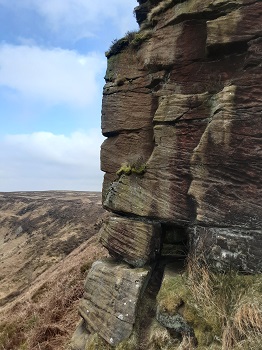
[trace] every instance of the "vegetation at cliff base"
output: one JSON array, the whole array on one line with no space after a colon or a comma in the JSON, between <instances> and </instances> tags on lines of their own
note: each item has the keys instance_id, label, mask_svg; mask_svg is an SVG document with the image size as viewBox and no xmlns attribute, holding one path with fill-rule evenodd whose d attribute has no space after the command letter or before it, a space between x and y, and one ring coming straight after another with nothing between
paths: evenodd
<instances>
[{"instance_id":1,"label":"vegetation at cliff base","mask_svg":"<svg viewBox=\"0 0 262 350\"><path fill-rule=\"evenodd\" d=\"M209 349L236 350L240 349L259 350L262 343L262 275L242 275L235 271L220 273L211 271L206 264L197 259L194 259L189 262L187 271L182 275L177 275L166 278L162 284L160 291L157 297L159 308L172 315L180 313L188 324L193 328L197 343L197 348L195 345L188 348L205 350Z\"/></svg>"},{"instance_id":2,"label":"vegetation at cliff base","mask_svg":"<svg viewBox=\"0 0 262 350\"><path fill-rule=\"evenodd\" d=\"M88 271L94 261L106 255L104 250L98 241L98 236L95 236L83 244L80 251L74 252L68 256L67 260L61 262L41 276L41 280L39 284L35 284L27 292L1 311L0 328L0 350L60 350L65 349L70 340L79 318L77 310L79 299L82 297L85 277Z\"/></svg>"}]
</instances>

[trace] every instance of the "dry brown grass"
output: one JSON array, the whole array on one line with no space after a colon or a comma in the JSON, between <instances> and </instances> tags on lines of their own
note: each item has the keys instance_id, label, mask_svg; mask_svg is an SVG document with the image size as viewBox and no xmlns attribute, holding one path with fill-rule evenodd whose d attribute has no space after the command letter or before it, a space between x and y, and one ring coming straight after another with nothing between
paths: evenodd
<instances>
[{"instance_id":1,"label":"dry brown grass","mask_svg":"<svg viewBox=\"0 0 262 350\"><path fill-rule=\"evenodd\" d=\"M148 13L147 18L148 22L151 22L155 16L161 13L165 10L170 6L171 6L174 1L172 0L162 0L164 1L160 1L158 5L152 8L152 10Z\"/></svg>"},{"instance_id":2,"label":"dry brown grass","mask_svg":"<svg viewBox=\"0 0 262 350\"><path fill-rule=\"evenodd\" d=\"M188 265L188 273L187 284L192 298L188 303L194 309L197 314L198 318L203 320L210 328L213 335L213 339L220 344L222 350L239 349L244 349L257 350L262 349L261 344L262 336L262 275L253 276L249 275L242 275L235 271L231 271L223 273L216 273L210 270L204 260L195 257L191 258Z\"/></svg>"},{"instance_id":3,"label":"dry brown grass","mask_svg":"<svg viewBox=\"0 0 262 350\"><path fill-rule=\"evenodd\" d=\"M78 300L82 297L84 280L86 275L87 267L91 266L91 262L104 256L106 252L98 242L98 237L94 236L77 249L65 259L51 268L43 274L32 288L17 301L6 307L2 311L2 316L0 322L0 350L60 350L65 349L76 327L79 317L77 311Z\"/></svg>"},{"instance_id":4,"label":"dry brown grass","mask_svg":"<svg viewBox=\"0 0 262 350\"><path fill-rule=\"evenodd\" d=\"M46 289L35 301L29 300L17 305L10 310L11 314L5 315L5 319L0 326L0 349L6 350L25 349L31 350L50 349L63 349L62 345L72 332L72 324L74 325L78 318L77 314L73 316L73 311L76 311L76 304L82 294L83 278L77 270L73 269L71 274L63 276L60 280L55 283L51 282L46 285Z\"/></svg>"},{"instance_id":5,"label":"dry brown grass","mask_svg":"<svg viewBox=\"0 0 262 350\"><path fill-rule=\"evenodd\" d=\"M166 350L171 350L176 349L179 342L175 342L175 341L171 336L167 329L161 325L156 321L153 321L153 322L150 328L150 332L148 338L148 343L144 346L149 350L157 350L161 349Z\"/></svg>"}]
</instances>

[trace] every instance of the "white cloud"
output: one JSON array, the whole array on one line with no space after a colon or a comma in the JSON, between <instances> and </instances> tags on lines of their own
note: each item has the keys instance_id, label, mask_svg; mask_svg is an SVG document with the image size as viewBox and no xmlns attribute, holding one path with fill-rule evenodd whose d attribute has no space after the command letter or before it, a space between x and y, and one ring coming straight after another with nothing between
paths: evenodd
<instances>
[{"instance_id":1,"label":"white cloud","mask_svg":"<svg viewBox=\"0 0 262 350\"><path fill-rule=\"evenodd\" d=\"M91 104L100 94L98 76L101 80L101 74L105 72L106 63L103 56L95 53L91 53L85 56L69 50L55 49L45 49L34 46L16 46L3 44L5 45L0 45L0 85L13 89L24 98L33 99L55 104L64 103L69 105L82 107Z\"/></svg>"},{"instance_id":2,"label":"white cloud","mask_svg":"<svg viewBox=\"0 0 262 350\"><path fill-rule=\"evenodd\" d=\"M39 132L30 134L18 135L7 135L0 143L0 160L1 164L0 181L0 191L33 190L63 189L76 190L101 190L102 184L102 174L100 170L99 159L100 145L103 141L100 130L93 130L87 133L76 132L69 136L61 135L55 135L49 132Z\"/></svg>"},{"instance_id":3,"label":"white cloud","mask_svg":"<svg viewBox=\"0 0 262 350\"><path fill-rule=\"evenodd\" d=\"M72 27L83 28L83 25L90 26L90 25L95 26L101 22L108 21L109 28L113 21L115 25L121 28L122 24L129 18L132 13L133 9L137 4L136 1L116 0L101 0L97 1L75 0L55 0L57 1L48 0L31 3L31 7L34 4L39 12L57 29L60 25L64 27L68 23L72 29Z\"/></svg>"},{"instance_id":4,"label":"white cloud","mask_svg":"<svg viewBox=\"0 0 262 350\"><path fill-rule=\"evenodd\" d=\"M62 35L66 35L66 32L73 34L79 38L92 35L101 25L103 23L107 23L110 31L112 24L121 32L122 36L127 30L132 29L130 26L134 27L135 20L132 21L132 14L134 7L138 5L136 0L99 0L95 1L85 0L46 0L42 1L34 0L13 0L12 2L9 0L2 0L2 4L5 6L11 6L19 11L19 9L30 9L35 11L42 16L47 23L50 29L54 32L61 32Z\"/></svg>"}]
</instances>

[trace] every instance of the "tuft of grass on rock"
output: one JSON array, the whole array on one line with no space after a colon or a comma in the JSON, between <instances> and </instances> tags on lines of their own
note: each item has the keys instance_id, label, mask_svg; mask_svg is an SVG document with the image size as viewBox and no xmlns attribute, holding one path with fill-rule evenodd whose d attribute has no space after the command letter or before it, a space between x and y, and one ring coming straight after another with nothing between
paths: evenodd
<instances>
[{"instance_id":1,"label":"tuft of grass on rock","mask_svg":"<svg viewBox=\"0 0 262 350\"><path fill-rule=\"evenodd\" d=\"M154 22L154 18L163 12L170 7L173 3L178 2L177 0L162 0L164 1L160 1L158 5L153 7L151 11L148 13L147 17L147 21L148 23L152 23L153 20Z\"/></svg>"},{"instance_id":2,"label":"tuft of grass on rock","mask_svg":"<svg viewBox=\"0 0 262 350\"><path fill-rule=\"evenodd\" d=\"M148 30L142 30L138 32L136 31L128 31L124 37L120 39L114 39L111 44L111 45L108 50L105 54L106 57L109 58L114 55L116 55L120 53L123 49L130 45L131 48L138 49L139 46L145 41L149 39L152 35L152 30L150 29L146 29Z\"/></svg>"},{"instance_id":3,"label":"tuft of grass on rock","mask_svg":"<svg viewBox=\"0 0 262 350\"><path fill-rule=\"evenodd\" d=\"M131 160L130 162L124 163L122 164L120 168L116 173L116 175L120 177L122 174L129 175L134 174L139 175L143 175L146 171L146 164L142 158L143 157L139 157L139 158L135 160Z\"/></svg>"}]
</instances>

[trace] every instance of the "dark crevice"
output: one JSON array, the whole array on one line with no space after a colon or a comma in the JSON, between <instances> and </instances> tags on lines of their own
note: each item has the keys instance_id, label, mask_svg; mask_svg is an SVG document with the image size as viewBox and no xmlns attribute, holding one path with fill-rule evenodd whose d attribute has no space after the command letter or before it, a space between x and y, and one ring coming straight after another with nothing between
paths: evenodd
<instances>
[{"instance_id":1,"label":"dark crevice","mask_svg":"<svg viewBox=\"0 0 262 350\"><path fill-rule=\"evenodd\" d=\"M142 91L138 91L136 90L140 88L135 89L131 90L127 88L125 91L124 89L111 91L108 91L113 89L110 86L107 91L104 91L103 95L104 97L116 94L116 93L120 95L121 93L122 95L127 93L131 94L134 93L138 93L140 95L146 95L151 94L152 91L150 89L146 92Z\"/></svg>"},{"instance_id":2,"label":"dark crevice","mask_svg":"<svg viewBox=\"0 0 262 350\"><path fill-rule=\"evenodd\" d=\"M163 125L176 126L183 123L186 124L190 124L194 123L199 122L200 125L201 123L202 125L203 121L210 122L211 120L211 118L209 117L198 118L186 119L182 119L184 115L183 113L183 115L175 120L171 121L165 121L161 122L156 121L155 120L154 125Z\"/></svg>"},{"instance_id":3,"label":"dark crevice","mask_svg":"<svg viewBox=\"0 0 262 350\"><path fill-rule=\"evenodd\" d=\"M110 131L106 132L102 130L102 132L103 136L108 137L115 137L121 134L138 133L142 131L152 130L151 129L151 127L141 127L141 128L126 130L128 129L119 129L114 131Z\"/></svg>"},{"instance_id":4,"label":"dark crevice","mask_svg":"<svg viewBox=\"0 0 262 350\"><path fill-rule=\"evenodd\" d=\"M151 215L143 216L128 212L124 212L120 210L115 210L108 206L103 204L103 207L108 211L113 214L127 218L148 223L148 222L153 223L161 223L173 225L174 223L173 221L163 220L163 218L156 216ZM185 227L185 229L188 225L188 221L184 220L176 220L176 224L180 226L181 227ZM115 192L114 188L110 188L109 191L111 192ZM120 181L121 183L121 178L117 181L119 182Z\"/></svg>"},{"instance_id":5,"label":"dark crevice","mask_svg":"<svg viewBox=\"0 0 262 350\"><path fill-rule=\"evenodd\" d=\"M207 48L207 57L212 59L213 58L220 59L225 57L226 56L227 56L246 53L248 49L248 42L246 41L241 41L237 42L232 42L223 44L219 44L211 46Z\"/></svg>"},{"instance_id":6,"label":"dark crevice","mask_svg":"<svg viewBox=\"0 0 262 350\"><path fill-rule=\"evenodd\" d=\"M162 244L160 253L162 261L166 264L170 262L180 261L180 260L184 261L188 254L188 234L186 228L179 226L175 224L162 224Z\"/></svg>"}]
</instances>

